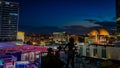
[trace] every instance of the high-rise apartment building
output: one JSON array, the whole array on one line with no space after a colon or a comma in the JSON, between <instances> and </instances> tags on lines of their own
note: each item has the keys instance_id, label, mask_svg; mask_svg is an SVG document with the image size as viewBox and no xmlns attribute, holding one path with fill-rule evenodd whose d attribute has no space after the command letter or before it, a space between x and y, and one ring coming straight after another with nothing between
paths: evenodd
<instances>
[{"instance_id":1,"label":"high-rise apartment building","mask_svg":"<svg viewBox=\"0 0 120 68\"><path fill-rule=\"evenodd\" d=\"M120 34L120 0L116 0L116 11L117 23L117 33Z\"/></svg>"},{"instance_id":2,"label":"high-rise apartment building","mask_svg":"<svg viewBox=\"0 0 120 68\"><path fill-rule=\"evenodd\" d=\"M0 1L0 41L5 40L9 41L12 40L16 40L17 36L18 25L19 17L19 4L14 2L12 2L2 1L4 0Z\"/></svg>"}]
</instances>

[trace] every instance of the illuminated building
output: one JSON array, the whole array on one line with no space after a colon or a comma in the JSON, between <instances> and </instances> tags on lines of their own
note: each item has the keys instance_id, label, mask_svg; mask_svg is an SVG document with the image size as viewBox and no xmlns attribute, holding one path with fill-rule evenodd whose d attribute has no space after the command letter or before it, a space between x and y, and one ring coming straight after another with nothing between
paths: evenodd
<instances>
[{"instance_id":1,"label":"illuminated building","mask_svg":"<svg viewBox=\"0 0 120 68\"><path fill-rule=\"evenodd\" d=\"M89 34L89 35L94 36L98 35L99 34L97 30L92 30Z\"/></svg>"},{"instance_id":2,"label":"illuminated building","mask_svg":"<svg viewBox=\"0 0 120 68\"><path fill-rule=\"evenodd\" d=\"M29 34L31 35L25 35L25 42L26 44L30 43L32 45L38 45L42 46L49 45L54 43L53 38L53 36L51 35L41 35L33 34L35 35L31 34L33 35Z\"/></svg>"},{"instance_id":3,"label":"illuminated building","mask_svg":"<svg viewBox=\"0 0 120 68\"><path fill-rule=\"evenodd\" d=\"M17 40L22 40L20 41L24 42L24 37L25 33L23 32L18 31L17 34Z\"/></svg>"},{"instance_id":4,"label":"illuminated building","mask_svg":"<svg viewBox=\"0 0 120 68\"><path fill-rule=\"evenodd\" d=\"M78 36L76 35L72 35L70 36L74 39L74 43L77 44L78 42Z\"/></svg>"},{"instance_id":5,"label":"illuminated building","mask_svg":"<svg viewBox=\"0 0 120 68\"><path fill-rule=\"evenodd\" d=\"M68 37L67 37L65 32L54 32L53 35L53 41L55 41L55 43L61 44L61 42L65 42L68 41Z\"/></svg>"},{"instance_id":6,"label":"illuminated building","mask_svg":"<svg viewBox=\"0 0 120 68\"><path fill-rule=\"evenodd\" d=\"M31 34L29 35L25 35L25 43L27 43L27 45L29 41L29 44L33 45L39 44L41 39L41 37L42 36L38 35L33 34L35 35Z\"/></svg>"},{"instance_id":7,"label":"illuminated building","mask_svg":"<svg viewBox=\"0 0 120 68\"><path fill-rule=\"evenodd\" d=\"M101 43L105 44L103 43L107 44L109 41L108 37L109 39L109 35L110 36L108 31L104 29L100 29L99 32L99 37L98 35L99 39L98 38L99 42L100 45L100 43L103 44Z\"/></svg>"},{"instance_id":8,"label":"illuminated building","mask_svg":"<svg viewBox=\"0 0 120 68\"><path fill-rule=\"evenodd\" d=\"M100 29L99 31L99 35L108 36L109 36L109 32L105 29Z\"/></svg>"},{"instance_id":9,"label":"illuminated building","mask_svg":"<svg viewBox=\"0 0 120 68\"><path fill-rule=\"evenodd\" d=\"M18 27L18 23L19 11L19 6L18 8L19 4L18 3L12 2L0 1L0 39L1 41L5 40L9 41L14 40L16 40Z\"/></svg>"},{"instance_id":10,"label":"illuminated building","mask_svg":"<svg viewBox=\"0 0 120 68\"><path fill-rule=\"evenodd\" d=\"M108 44L109 40L110 39L108 39L110 35L109 36L109 32L105 29L101 29L97 30L93 30L89 32L88 37L85 38L85 42L87 42L91 44L91 43L98 44Z\"/></svg>"}]
</instances>

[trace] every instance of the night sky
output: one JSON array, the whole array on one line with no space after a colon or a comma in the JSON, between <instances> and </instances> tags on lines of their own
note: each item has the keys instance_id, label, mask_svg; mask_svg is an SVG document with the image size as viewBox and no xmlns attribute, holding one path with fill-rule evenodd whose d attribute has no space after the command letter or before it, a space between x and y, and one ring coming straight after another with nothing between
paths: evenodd
<instances>
[{"instance_id":1,"label":"night sky","mask_svg":"<svg viewBox=\"0 0 120 68\"><path fill-rule=\"evenodd\" d=\"M46 34L48 30L50 32L57 31L70 31L70 29L76 29L76 27L73 28L72 26L76 26L80 28L77 28L78 29L82 30L82 26L83 27L85 28L92 27L104 27L104 22L105 24L107 23L109 27L109 22L115 25L116 9L116 5L115 0L7 0L9 1L18 2L20 5L20 10L19 15L20 13L19 26L19 30L29 32L37 32L42 33L46 32ZM88 31L84 29L83 29L84 31ZM35 28L34 29L34 30L31 29ZM115 27L114 25L113 27Z\"/></svg>"}]
</instances>

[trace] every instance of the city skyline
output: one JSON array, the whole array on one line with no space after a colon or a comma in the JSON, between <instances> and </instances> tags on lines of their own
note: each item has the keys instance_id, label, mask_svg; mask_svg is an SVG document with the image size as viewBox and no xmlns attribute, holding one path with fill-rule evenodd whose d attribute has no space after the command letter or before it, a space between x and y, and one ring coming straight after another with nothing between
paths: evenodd
<instances>
[{"instance_id":1,"label":"city skyline","mask_svg":"<svg viewBox=\"0 0 120 68\"><path fill-rule=\"evenodd\" d=\"M49 31L53 32L54 31L70 31L70 29L73 29L74 32L72 33L76 33L78 29L80 31L86 32L88 31L88 28L101 27L109 26L114 25L112 27L114 28L116 25L116 7L115 3L116 4L114 0L91 0L93 1L85 0L68 0L70 1L64 0L59 0L55 1L55 0L50 1L48 0L44 1L44 0L37 1L29 0L29 2L24 0L7 0L9 1L18 2L20 6L20 12L19 30L23 31L32 32L37 32L44 33L44 32L48 33ZM78 28L76 30L76 27L80 27ZM32 29L35 28L34 30ZM85 30L86 28L87 30ZM27 27L29 28L26 28ZM42 29L44 30L41 30Z\"/></svg>"},{"instance_id":2,"label":"city skyline","mask_svg":"<svg viewBox=\"0 0 120 68\"><path fill-rule=\"evenodd\" d=\"M120 68L120 53L119 55L120 49L120 0L115 0L117 1L111 0L0 0L0 68Z\"/></svg>"}]
</instances>

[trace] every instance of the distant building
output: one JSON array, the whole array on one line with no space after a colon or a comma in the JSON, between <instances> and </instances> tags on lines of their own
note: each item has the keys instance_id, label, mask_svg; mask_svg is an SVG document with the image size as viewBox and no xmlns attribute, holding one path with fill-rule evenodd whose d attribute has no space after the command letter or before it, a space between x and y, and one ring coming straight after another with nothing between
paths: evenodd
<instances>
[{"instance_id":1,"label":"distant building","mask_svg":"<svg viewBox=\"0 0 120 68\"><path fill-rule=\"evenodd\" d=\"M17 37L18 23L19 18L18 20L19 14L19 4L14 2L12 2L0 1L0 41L6 41L4 40L9 41L16 40Z\"/></svg>"},{"instance_id":2,"label":"distant building","mask_svg":"<svg viewBox=\"0 0 120 68\"><path fill-rule=\"evenodd\" d=\"M19 31L17 33L17 40L24 42L25 36L24 38L25 34L26 33Z\"/></svg>"},{"instance_id":3,"label":"distant building","mask_svg":"<svg viewBox=\"0 0 120 68\"><path fill-rule=\"evenodd\" d=\"M44 39L44 37L39 36L41 35L31 34L29 35L25 35L25 43L27 43L28 45L28 41L30 45L31 44L36 45L34 44L39 44L41 40L42 37Z\"/></svg>"},{"instance_id":4,"label":"distant building","mask_svg":"<svg viewBox=\"0 0 120 68\"><path fill-rule=\"evenodd\" d=\"M54 32L53 35L53 41L55 41L55 43L62 44L62 42L68 42L68 38L69 39L65 32Z\"/></svg>"},{"instance_id":5,"label":"distant building","mask_svg":"<svg viewBox=\"0 0 120 68\"><path fill-rule=\"evenodd\" d=\"M110 37L109 32L105 29L100 29L98 30L93 30L88 33L88 37L85 38L85 42L90 43L88 44L93 44L91 43L96 44L108 44L109 43L109 39Z\"/></svg>"},{"instance_id":6,"label":"distant building","mask_svg":"<svg viewBox=\"0 0 120 68\"><path fill-rule=\"evenodd\" d=\"M23 41L27 44L36 45L44 46L47 45L54 44L53 37L52 35L45 35L35 34L33 33L29 35L25 35L25 40Z\"/></svg>"},{"instance_id":7,"label":"distant building","mask_svg":"<svg viewBox=\"0 0 120 68\"><path fill-rule=\"evenodd\" d=\"M79 41L78 40L79 36L75 35L71 35L71 36L74 40L74 42L76 45Z\"/></svg>"}]
</instances>

